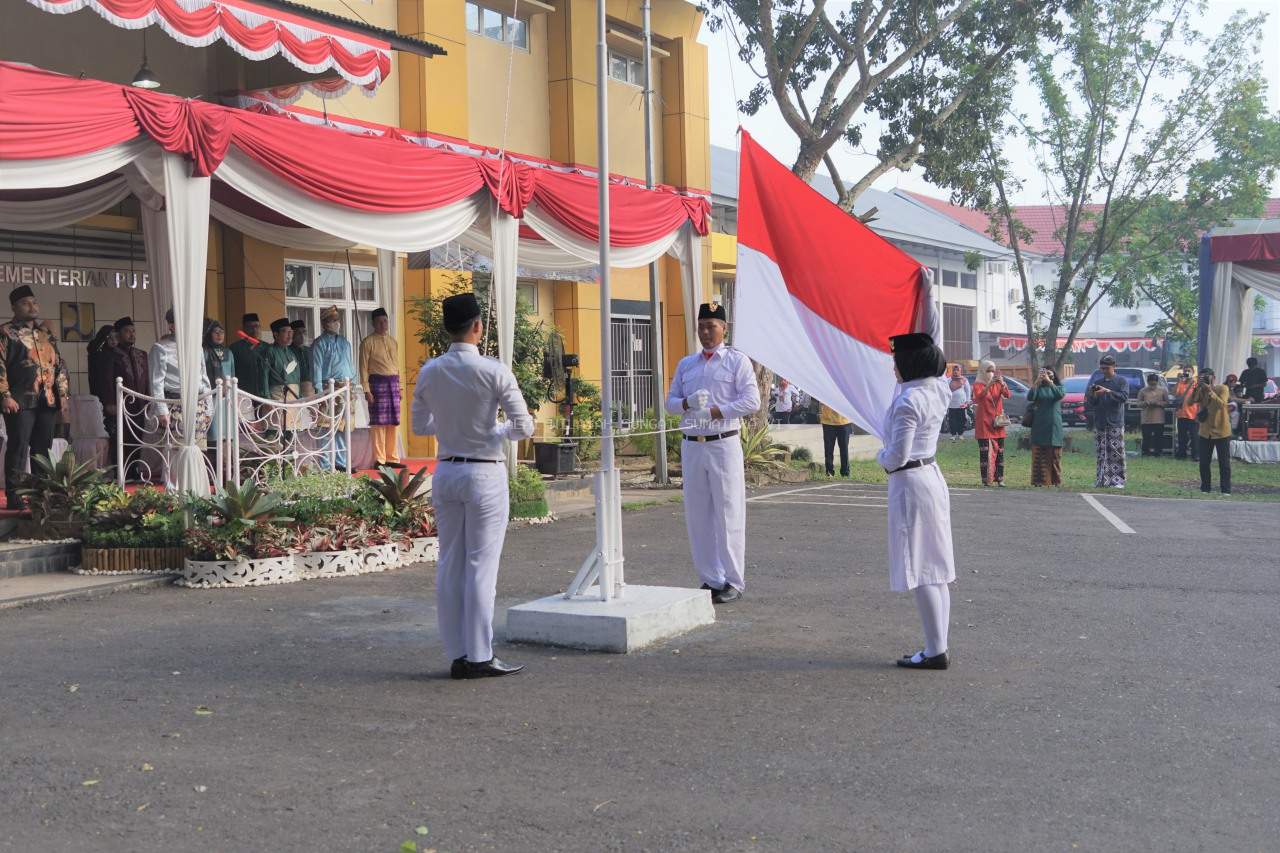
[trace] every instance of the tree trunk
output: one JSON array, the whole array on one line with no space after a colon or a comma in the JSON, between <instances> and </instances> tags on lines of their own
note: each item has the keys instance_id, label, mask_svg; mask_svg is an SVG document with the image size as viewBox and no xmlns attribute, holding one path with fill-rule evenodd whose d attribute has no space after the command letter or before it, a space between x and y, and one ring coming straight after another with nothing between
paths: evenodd
<instances>
[{"instance_id":1,"label":"tree trunk","mask_svg":"<svg viewBox=\"0 0 1280 853\"><path fill-rule=\"evenodd\" d=\"M771 370L752 360L753 370L761 401L760 409L746 418L746 424L748 428L754 431L766 426L768 422L768 410L769 396L774 376Z\"/></svg>"}]
</instances>

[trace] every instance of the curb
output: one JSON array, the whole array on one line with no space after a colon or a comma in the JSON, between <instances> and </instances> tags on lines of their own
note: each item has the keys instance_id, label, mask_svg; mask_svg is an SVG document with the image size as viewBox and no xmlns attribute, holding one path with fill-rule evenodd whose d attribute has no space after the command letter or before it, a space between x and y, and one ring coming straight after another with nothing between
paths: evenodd
<instances>
[{"instance_id":1,"label":"curb","mask_svg":"<svg viewBox=\"0 0 1280 853\"><path fill-rule=\"evenodd\" d=\"M112 583L65 590L56 593L36 594L8 599L0 600L0 610L19 608L34 604L94 598L121 592L165 586L170 585L176 577L173 573L141 578L131 578Z\"/></svg>"}]
</instances>

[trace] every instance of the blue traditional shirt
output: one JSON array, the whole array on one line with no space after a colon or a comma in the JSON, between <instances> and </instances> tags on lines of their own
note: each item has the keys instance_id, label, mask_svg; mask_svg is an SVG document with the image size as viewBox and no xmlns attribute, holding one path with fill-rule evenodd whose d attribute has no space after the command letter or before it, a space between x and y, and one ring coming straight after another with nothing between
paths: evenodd
<instances>
[{"instance_id":1,"label":"blue traditional shirt","mask_svg":"<svg viewBox=\"0 0 1280 853\"><path fill-rule=\"evenodd\" d=\"M349 382L355 379L355 372L351 344L346 338L326 331L311 344L311 380L317 392L322 394L327 388L327 383L331 380L338 382Z\"/></svg>"}]
</instances>

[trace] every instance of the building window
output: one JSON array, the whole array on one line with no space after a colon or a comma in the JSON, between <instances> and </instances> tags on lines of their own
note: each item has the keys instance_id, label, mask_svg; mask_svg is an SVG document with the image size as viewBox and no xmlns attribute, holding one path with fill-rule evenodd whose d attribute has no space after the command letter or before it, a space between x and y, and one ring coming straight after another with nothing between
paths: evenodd
<instances>
[{"instance_id":1,"label":"building window","mask_svg":"<svg viewBox=\"0 0 1280 853\"><path fill-rule=\"evenodd\" d=\"M519 280L516 285L517 301L522 301L528 306L531 313L535 315L538 313L538 286L536 281L530 280Z\"/></svg>"},{"instance_id":2,"label":"building window","mask_svg":"<svg viewBox=\"0 0 1280 853\"><path fill-rule=\"evenodd\" d=\"M286 261L284 270L287 317L292 321L299 320L305 321L308 343L320 335L320 310L336 304L341 314L342 322L341 332L352 344L354 352L372 329L371 314L379 305L379 289L376 269L364 267L345 267L298 261Z\"/></svg>"},{"instance_id":3,"label":"building window","mask_svg":"<svg viewBox=\"0 0 1280 853\"><path fill-rule=\"evenodd\" d=\"M959 277L960 279L960 287L964 289L977 290L977 277L976 273L970 272L962 272Z\"/></svg>"},{"instance_id":4,"label":"building window","mask_svg":"<svg viewBox=\"0 0 1280 853\"><path fill-rule=\"evenodd\" d=\"M472 33L501 42L513 44L521 49L529 49L528 25L526 21L467 1L465 5L465 19L467 30Z\"/></svg>"},{"instance_id":5,"label":"building window","mask_svg":"<svg viewBox=\"0 0 1280 853\"><path fill-rule=\"evenodd\" d=\"M973 359L973 336L975 317L974 307L943 304L943 349L947 360L953 362Z\"/></svg>"},{"instance_id":6,"label":"building window","mask_svg":"<svg viewBox=\"0 0 1280 853\"><path fill-rule=\"evenodd\" d=\"M633 57L616 51L611 50L609 54L609 76L613 79L642 87L644 83L644 66L642 60Z\"/></svg>"},{"instance_id":7,"label":"building window","mask_svg":"<svg viewBox=\"0 0 1280 853\"><path fill-rule=\"evenodd\" d=\"M712 202L712 222L713 230L723 234L732 235L737 235L737 211L736 206Z\"/></svg>"},{"instance_id":8,"label":"building window","mask_svg":"<svg viewBox=\"0 0 1280 853\"><path fill-rule=\"evenodd\" d=\"M942 285L948 287L959 287L959 273L954 270L943 269L942 272Z\"/></svg>"}]
</instances>

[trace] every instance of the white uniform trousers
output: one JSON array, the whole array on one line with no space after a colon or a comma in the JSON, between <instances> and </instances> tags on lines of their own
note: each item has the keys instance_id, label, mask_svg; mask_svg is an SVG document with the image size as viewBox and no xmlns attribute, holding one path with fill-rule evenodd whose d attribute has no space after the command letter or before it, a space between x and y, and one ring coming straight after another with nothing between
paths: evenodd
<instances>
[{"instance_id":1,"label":"white uniform trousers","mask_svg":"<svg viewBox=\"0 0 1280 853\"><path fill-rule=\"evenodd\" d=\"M718 589L728 584L739 590L745 589L745 538L746 524L744 464L741 440L736 436L711 442L682 441L683 498L693 563L703 583Z\"/></svg>"},{"instance_id":2,"label":"white uniform trousers","mask_svg":"<svg viewBox=\"0 0 1280 853\"><path fill-rule=\"evenodd\" d=\"M438 625L447 657L452 660L465 656L471 662L485 662L492 658L492 625L499 563L509 517L508 480L506 466L500 463L455 463L442 462L433 477L432 490L439 540L436 588Z\"/></svg>"}]
</instances>

